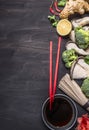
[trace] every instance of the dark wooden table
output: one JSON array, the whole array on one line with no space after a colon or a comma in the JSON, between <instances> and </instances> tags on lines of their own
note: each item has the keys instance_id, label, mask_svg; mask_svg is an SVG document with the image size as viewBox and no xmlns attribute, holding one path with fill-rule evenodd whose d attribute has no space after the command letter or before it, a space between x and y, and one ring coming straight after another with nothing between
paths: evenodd
<instances>
[{"instance_id":1,"label":"dark wooden table","mask_svg":"<svg viewBox=\"0 0 89 130\"><path fill-rule=\"evenodd\" d=\"M55 64L57 47L58 36L54 27L53 29L47 18L47 17L49 13L49 7L52 1L48 0L38 0L40 1L34 0L0 0L0 130L48 130L48 129L44 124L41 118L41 111L42 105L45 100L48 96L49 73L49 41L51 40L54 42L53 47L53 69L55 68ZM60 67L59 69L58 82L61 78L68 70L66 70L62 61L60 57ZM79 115L79 116L86 112L81 106L77 104ZM64 49L65 49L65 45L67 40L66 38L63 38L61 48L61 54ZM57 89L57 93L61 93L61 91ZM74 129L73 127L72 130Z\"/></svg>"}]
</instances>

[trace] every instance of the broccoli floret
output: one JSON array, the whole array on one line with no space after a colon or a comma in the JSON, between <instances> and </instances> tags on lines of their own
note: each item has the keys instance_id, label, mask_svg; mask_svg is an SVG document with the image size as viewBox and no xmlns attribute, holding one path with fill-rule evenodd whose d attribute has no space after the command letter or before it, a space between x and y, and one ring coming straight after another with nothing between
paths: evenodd
<instances>
[{"instance_id":1,"label":"broccoli floret","mask_svg":"<svg viewBox=\"0 0 89 130\"><path fill-rule=\"evenodd\" d=\"M75 30L75 34L76 44L77 44L79 48L86 49L89 45L89 30L84 30L83 27L76 27Z\"/></svg>"},{"instance_id":2,"label":"broccoli floret","mask_svg":"<svg viewBox=\"0 0 89 130\"><path fill-rule=\"evenodd\" d=\"M82 84L81 89L85 95L85 96L89 98L89 77L85 79Z\"/></svg>"},{"instance_id":3,"label":"broccoli floret","mask_svg":"<svg viewBox=\"0 0 89 130\"><path fill-rule=\"evenodd\" d=\"M67 68L71 68L73 61L72 61L65 63L65 67Z\"/></svg>"},{"instance_id":4,"label":"broccoli floret","mask_svg":"<svg viewBox=\"0 0 89 130\"><path fill-rule=\"evenodd\" d=\"M88 55L84 57L84 61L88 64L89 64L89 55Z\"/></svg>"},{"instance_id":5,"label":"broccoli floret","mask_svg":"<svg viewBox=\"0 0 89 130\"><path fill-rule=\"evenodd\" d=\"M61 0L59 1L58 2L58 6L60 7L61 6L65 6L67 0Z\"/></svg>"},{"instance_id":6,"label":"broccoli floret","mask_svg":"<svg viewBox=\"0 0 89 130\"><path fill-rule=\"evenodd\" d=\"M76 54L74 49L69 49L71 50L67 50L63 51L62 56L62 58L64 62L66 67L69 68L72 66L73 61L77 59L78 57L78 55Z\"/></svg>"}]
</instances>

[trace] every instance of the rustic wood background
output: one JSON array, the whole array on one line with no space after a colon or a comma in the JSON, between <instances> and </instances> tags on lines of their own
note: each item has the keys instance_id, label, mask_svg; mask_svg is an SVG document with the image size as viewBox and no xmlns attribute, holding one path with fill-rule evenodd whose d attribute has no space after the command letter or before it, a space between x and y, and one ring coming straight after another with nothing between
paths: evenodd
<instances>
[{"instance_id":1,"label":"rustic wood background","mask_svg":"<svg viewBox=\"0 0 89 130\"><path fill-rule=\"evenodd\" d=\"M54 27L53 29L48 20L47 17L49 14L49 7L51 3L51 0L0 0L0 130L48 130L48 129L44 124L41 118L41 111L42 105L45 100L48 96L49 68L49 41L52 40L54 44L53 45L53 71L55 67L55 65L57 46L58 36ZM58 77L58 82L60 79L68 70L66 70L60 56L59 74ZM67 38L63 38L61 46L61 53L65 48L65 44L67 40ZM77 104L78 108L79 116L84 113L86 113L86 111ZM61 93L61 91L57 89L57 93Z\"/></svg>"}]
</instances>

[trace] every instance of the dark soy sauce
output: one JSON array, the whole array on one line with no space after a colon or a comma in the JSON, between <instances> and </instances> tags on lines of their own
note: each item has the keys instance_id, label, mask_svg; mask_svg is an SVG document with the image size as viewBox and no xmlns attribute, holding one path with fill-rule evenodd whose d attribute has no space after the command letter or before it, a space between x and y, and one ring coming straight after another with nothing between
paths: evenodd
<instances>
[{"instance_id":1,"label":"dark soy sauce","mask_svg":"<svg viewBox=\"0 0 89 130\"><path fill-rule=\"evenodd\" d=\"M56 127L61 127L67 125L65 124L69 124L67 123L71 120L73 113L73 111L71 105L70 106L69 102L62 98L55 98L55 99L52 106L52 110L50 110L49 106L49 102L48 102L45 113L46 115L46 117L48 121L49 122Z\"/></svg>"}]
</instances>

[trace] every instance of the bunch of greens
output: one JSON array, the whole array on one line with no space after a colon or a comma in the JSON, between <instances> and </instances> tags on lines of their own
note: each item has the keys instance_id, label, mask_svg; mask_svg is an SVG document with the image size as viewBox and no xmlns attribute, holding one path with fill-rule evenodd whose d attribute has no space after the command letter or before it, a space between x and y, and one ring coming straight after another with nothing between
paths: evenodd
<instances>
[{"instance_id":1,"label":"bunch of greens","mask_svg":"<svg viewBox=\"0 0 89 130\"><path fill-rule=\"evenodd\" d=\"M60 0L59 2L58 0L58 4L59 8L61 5L62 7L65 6L67 0Z\"/></svg>"},{"instance_id":2,"label":"bunch of greens","mask_svg":"<svg viewBox=\"0 0 89 130\"><path fill-rule=\"evenodd\" d=\"M75 32L76 44L77 44L79 48L86 49L89 45L89 30L84 30L83 27L77 27L75 28Z\"/></svg>"},{"instance_id":3,"label":"bunch of greens","mask_svg":"<svg viewBox=\"0 0 89 130\"><path fill-rule=\"evenodd\" d=\"M74 61L75 60L79 57L78 56L75 51L74 49L69 49L71 50L67 50L63 51L62 56L63 62L64 60L65 66L66 68L70 68L72 65L72 64Z\"/></svg>"},{"instance_id":4,"label":"bunch of greens","mask_svg":"<svg viewBox=\"0 0 89 130\"><path fill-rule=\"evenodd\" d=\"M89 98L89 77L87 77L83 82L81 88L81 89L86 96L87 97Z\"/></svg>"},{"instance_id":5,"label":"bunch of greens","mask_svg":"<svg viewBox=\"0 0 89 130\"><path fill-rule=\"evenodd\" d=\"M48 18L54 28L55 27L57 26L58 20L57 20L55 15L50 16L49 14Z\"/></svg>"}]
</instances>

